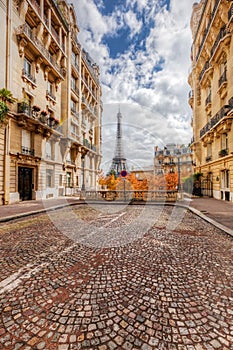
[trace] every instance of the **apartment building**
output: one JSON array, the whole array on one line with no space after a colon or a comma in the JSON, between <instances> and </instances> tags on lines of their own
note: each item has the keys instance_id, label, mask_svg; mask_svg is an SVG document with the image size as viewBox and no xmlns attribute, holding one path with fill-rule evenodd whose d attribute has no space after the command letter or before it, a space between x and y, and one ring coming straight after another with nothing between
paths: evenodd
<instances>
[{"instance_id":1,"label":"apartment building","mask_svg":"<svg viewBox=\"0 0 233 350\"><path fill-rule=\"evenodd\" d=\"M233 201L233 132L232 128L233 106L233 42L232 38L233 20L233 6L232 1L220 0L203 0L193 5L193 11L191 19L191 26L193 41L191 52L192 67L189 76L188 81L192 89L189 95L189 102L193 112L192 126L193 128L193 137L192 144L194 169L196 173L202 173L202 185L206 191L204 193L215 198L229 201Z\"/></svg>"},{"instance_id":2,"label":"apartment building","mask_svg":"<svg viewBox=\"0 0 233 350\"><path fill-rule=\"evenodd\" d=\"M78 27L74 7L65 1L58 2L54 0L16 0L12 1L0 0L1 19L0 28L4 36L4 48L1 52L1 61L4 65L4 73L0 73L0 85L9 89L17 100L15 104L11 106L9 112L0 128L0 194L4 204L16 202L21 200L42 199L64 195L72 195L83 189L96 189L101 157L101 121L102 109L98 67L80 45L78 41Z\"/></svg>"},{"instance_id":3,"label":"apartment building","mask_svg":"<svg viewBox=\"0 0 233 350\"><path fill-rule=\"evenodd\" d=\"M192 174L192 154L191 150L188 146L182 145L177 145L173 143L169 143L161 149L157 146L155 146L154 155L154 173L157 175L163 174L165 175L169 173L180 173L180 179L188 176Z\"/></svg>"}]
</instances>

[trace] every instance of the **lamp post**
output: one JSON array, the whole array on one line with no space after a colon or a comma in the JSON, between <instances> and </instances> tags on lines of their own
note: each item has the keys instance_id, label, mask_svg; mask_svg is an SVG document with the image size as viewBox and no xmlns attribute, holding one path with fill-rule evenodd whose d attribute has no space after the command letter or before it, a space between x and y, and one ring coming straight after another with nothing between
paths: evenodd
<instances>
[{"instance_id":1,"label":"lamp post","mask_svg":"<svg viewBox=\"0 0 233 350\"><path fill-rule=\"evenodd\" d=\"M180 158L181 152L178 150L176 153L178 161L177 163L178 169L178 193L181 192L181 178L180 163Z\"/></svg>"},{"instance_id":2,"label":"lamp post","mask_svg":"<svg viewBox=\"0 0 233 350\"><path fill-rule=\"evenodd\" d=\"M81 198L84 199L85 197L85 189L86 191L85 184L85 157L88 151L86 149L82 149L81 154L82 170L82 179L81 194Z\"/></svg>"}]
</instances>

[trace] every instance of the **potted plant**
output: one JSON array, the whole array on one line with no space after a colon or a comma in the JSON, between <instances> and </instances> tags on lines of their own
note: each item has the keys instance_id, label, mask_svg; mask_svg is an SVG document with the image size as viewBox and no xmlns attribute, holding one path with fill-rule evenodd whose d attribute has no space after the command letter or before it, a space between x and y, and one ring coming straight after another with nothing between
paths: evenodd
<instances>
[{"instance_id":1,"label":"potted plant","mask_svg":"<svg viewBox=\"0 0 233 350\"><path fill-rule=\"evenodd\" d=\"M47 119L48 112L46 110L42 110L40 113L41 117L42 118L40 118L43 123L45 123Z\"/></svg>"},{"instance_id":2,"label":"potted plant","mask_svg":"<svg viewBox=\"0 0 233 350\"><path fill-rule=\"evenodd\" d=\"M3 122L9 110L7 103L8 104L13 104L16 100L13 96L11 92L8 90L4 88L0 89L0 123L4 123Z\"/></svg>"},{"instance_id":3,"label":"potted plant","mask_svg":"<svg viewBox=\"0 0 233 350\"><path fill-rule=\"evenodd\" d=\"M37 105L35 105L32 107L33 111L38 112L40 111L40 107Z\"/></svg>"},{"instance_id":4,"label":"potted plant","mask_svg":"<svg viewBox=\"0 0 233 350\"><path fill-rule=\"evenodd\" d=\"M228 153L227 149L222 149L221 151L220 149L219 156L226 156Z\"/></svg>"}]
</instances>

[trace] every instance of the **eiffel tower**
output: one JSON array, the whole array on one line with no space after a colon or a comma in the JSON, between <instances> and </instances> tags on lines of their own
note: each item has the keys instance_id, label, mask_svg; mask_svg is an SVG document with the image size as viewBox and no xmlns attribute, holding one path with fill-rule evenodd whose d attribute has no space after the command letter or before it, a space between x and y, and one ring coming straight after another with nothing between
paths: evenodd
<instances>
[{"instance_id":1,"label":"eiffel tower","mask_svg":"<svg viewBox=\"0 0 233 350\"><path fill-rule=\"evenodd\" d=\"M115 173L116 176L119 176L121 171L124 170L126 170L126 159L124 155L123 149L122 138L122 126L121 124L122 116L119 109L119 111L117 115L117 129L116 142L114 158L112 159L112 163L109 174L110 173Z\"/></svg>"}]
</instances>

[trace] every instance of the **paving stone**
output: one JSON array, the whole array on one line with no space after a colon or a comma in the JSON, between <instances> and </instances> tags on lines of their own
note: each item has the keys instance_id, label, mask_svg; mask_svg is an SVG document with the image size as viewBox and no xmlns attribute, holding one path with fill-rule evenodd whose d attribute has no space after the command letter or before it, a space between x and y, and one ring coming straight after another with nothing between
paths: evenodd
<instances>
[{"instance_id":1,"label":"paving stone","mask_svg":"<svg viewBox=\"0 0 233 350\"><path fill-rule=\"evenodd\" d=\"M142 207L134 205L124 209L121 216L117 213L103 215L87 207L79 207L77 213L85 223L90 221L99 227L98 236L92 235L95 245L76 244L56 228L46 216L27 221L10 224L1 232L2 272L3 279L11 276L22 268L26 268L28 276L18 281L10 292L0 294L0 348L12 350L75 350L79 349L90 350L132 349L153 350L229 350L233 341L233 300L231 293L233 286L232 267L230 263L233 257L233 240L197 217L188 212L184 216L182 222L171 232L165 229L174 208L165 207L162 211L157 207L148 208L153 216L159 215L159 218L150 229L149 234L136 235L131 229L134 221L141 213ZM66 210L55 213L57 222L72 231L77 227L77 221L73 222ZM107 241L110 236L114 243L127 243L121 245L113 244L99 248L98 244L103 237ZM100 236L102 227L109 227L108 234L104 237ZM122 227L127 227L128 235L121 236ZM130 235L134 236L130 243L123 241ZM117 237L111 236L115 228L119 233ZM37 267L32 271L27 263ZM87 232L82 232L84 239Z\"/></svg>"}]
</instances>

